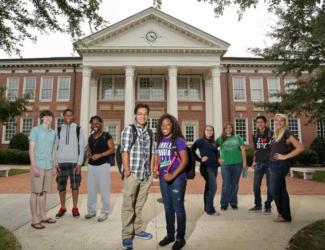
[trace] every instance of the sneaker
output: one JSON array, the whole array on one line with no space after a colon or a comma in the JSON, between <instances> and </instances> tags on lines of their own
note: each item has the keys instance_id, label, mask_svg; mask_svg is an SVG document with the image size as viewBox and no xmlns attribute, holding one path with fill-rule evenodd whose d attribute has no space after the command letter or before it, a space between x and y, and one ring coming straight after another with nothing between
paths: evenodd
<instances>
[{"instance_id":1,"label":"sneaker","mask_svg":"<svg viewBox=\"0 0 325 250\"><path fill-rule=\"evenodd\" d=\"M166 236L159 242L159 246L163 247L164 246L168 245L170 243L175 241L175 239L173 238L171 238L167 236Z\"/></svg>"},{"instance_id":2,"label":"sneaker","mask_svg":"<svg viewBox=\"0 0 325 250\"><path fill-rule=\"evenodd\" d=\"M265 206L264 211L265 216L266 215L270 215L272 213L272 209L270 208L266 208Z\"/></svg>"},{"instance_id":3,"label":"sneaker","mask_svg":"<svg viewBox=\"0 0 325 250\"><path fill-rule=\"evenodd\" d=\"M231 205L232 209L234 210L238 210L238 206L236 205Z\"/></svg>"},{"instance_id":4,"label":"sneaker","mask_svg":"<svg viewBox=\"0 0 325 250\"><path fill-rule=\"evenodd\" d=\"M72 212L73 217L79 217L80 215L79 210L78 212L78 208L74 208L73 207Z\"/></svg>"},{"instance_id":5,"label":"sneaker","mask_svg":"<svg viewBox=\"0 0 325 250\"><path fill-rule=\"evenodd\" d=\"M134 236L136 236L136 237L144 240L148 240L152 238L152 234L144 231L142 231Z\"/></svg>"},{"instance_id":6,"label":"sneaker","mask_svg":"<svg viewBox=\"0 0 325 250\"><path fill-rule=\"evenodd\" d=\"M97 220L98 222L102 222L106 220L108 217L108 213L101 213Z\"/></svg>"},{"instance_id":7,"label":"sneaker","mask_svg":"<svg viewBox=\"0 0 325 250\"><path fill-rule=\"evenodd\" d=\"M179 240L177 239L173 245L172 248L172 250L176 250L180 249L184 247L186 243L185 239Z\"/></svg>"},{"instance_id":8,"label":"sneaker","mask_svg":"<svg viewBox=\"0 0 325 250\"><path fill-rule=\"evenodd\" d=\"M96 216L96 212L89 212L85 215L85 219L90 219Z\"/></svg>"},{"instance_id":9,"label":"sneaker","mask_svg":"<svg viewBox=\"0 0 325 250\"><path fill-rule=\"evenodd\" d=\"M248 210L249 213L260 212L262 211L262 207L258 206L254 206L254 207Z\"/></svg>"},{"instance_id":10,"label":"sneaker","mask_svg":"<svg viewBox=\"0 0 325 250\"><path fill-rule=\"evenodd\" d=\"M66 212L66 208L63 208L61 206L57 214L56 215L56 219L60 219L65 213Z\"/></svg>"},{"instance_id":11,"label":"sneaker","mask_svg":"<svg viewBox=\"0 0 325 250\"><path fill-rule=\"evenodd\" d=\"M227 209L227 206L221 206L221 210L224 211L228 210Z\"/></svg>"},{"instance_id":12,"label":"sneaker","mask_svg":"<svg viewBox=\"0 0 325 250\"><path fill-rule=\"evenodd\" d=\"M122 240L122 248L126 250L130 250L133 249L133 242L132 238L130 238Z\"/></svg>"}]
</instances>

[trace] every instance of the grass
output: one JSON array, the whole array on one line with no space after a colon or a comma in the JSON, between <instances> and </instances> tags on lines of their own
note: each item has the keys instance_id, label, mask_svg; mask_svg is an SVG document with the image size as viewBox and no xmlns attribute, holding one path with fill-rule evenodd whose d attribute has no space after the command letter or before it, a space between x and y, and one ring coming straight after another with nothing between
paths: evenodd
<instances>
[{"instance_id":1,"label":"grass","mask_svg":"<svg viewBox=\"0 0 325 250\"><path fill-rule=\"evenodd\" d=\"M28 169L10 169L9 173L9 177L10 176L18 175L28 173L31 171Z\"/></svg>"},{"instance_id":2,"label":"grass","mask_svg":"<svg viewBox=\"0 0 325 250\"><path fill-rule=\"evenodd\" d=\"M315 222L303 228L294 235L290 240L287 249L290 250L304 250L308 249L317 250L324 250L325 242L325 219L323 219Z\"/></svg>"},{"instance_id":3,"label":"grass","mask_svg":"<svg viewBox=\"0 0 325 250\"><path fill-rule=\"evenodd\" d=\"M320 182L324 182L325 184L325 171L316 171L314 175L313 176L313 180Z\"/></svg>"},{"instance_id":4,"label":"grass","mask_svg":"<svg viewBox=\"0 0 325 250\"><path fill-rule=\"evenodd\" d=\"M1 226L0 227L0 250L19 250L21 249L21 245L20 244L17 240L15 236L9 231L8 230Z\"/></svg>"}]
</instances>

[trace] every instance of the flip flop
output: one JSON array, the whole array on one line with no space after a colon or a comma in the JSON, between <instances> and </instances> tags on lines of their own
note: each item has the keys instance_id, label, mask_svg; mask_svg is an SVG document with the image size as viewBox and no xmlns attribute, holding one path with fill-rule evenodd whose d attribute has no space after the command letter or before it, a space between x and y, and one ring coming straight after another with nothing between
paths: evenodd
<instances>
[{"instance_id":1,"label":"flip flop","mask_svg":"<svg viewBox=\"0 0 325 250\"><path fill-rule=\"evenodd\" d=\"M47 218L46 220L41 220L41 223L45 223L52 224L56 223L56 220L55 220L51 218Z\"/></svg>"},{"instance_id":2,"label":"flip flop","mask_svg":"<svg viewBox=\"0 0 325 250\"><path fill-rule=\"evenodd\" d=\"M43 229L46 227L44 225L39 222L40 223L38 223L33 224L32 222L31 226L35 229L40 230L38 229Z\"/></svg>"}]
</instances>

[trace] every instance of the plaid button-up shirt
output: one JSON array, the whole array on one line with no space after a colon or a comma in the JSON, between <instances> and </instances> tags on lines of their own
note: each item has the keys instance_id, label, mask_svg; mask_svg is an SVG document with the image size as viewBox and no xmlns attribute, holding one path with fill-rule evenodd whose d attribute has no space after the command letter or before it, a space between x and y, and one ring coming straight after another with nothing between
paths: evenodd
<instances>
[{"instance_id":1,"label":"plaid button-up shirt","mask_svg":"<svg viewBox=\"0 0 325 250\"><path fill-rule=\"evenodd\" d=\"M131 145L133 141L133 136L132 127L128 126L122 131L121 138L121 152L129 152L129 161L131 174L138 178L138 179L143 180L151 175L150 164L150 136L148 131L148 127L146 125L143 129L136 124L135 123L137 131L137 138L133 146ZM153 137L152 154L156 153L155 152L155 143Z\"/></svg>"}]
</instances>

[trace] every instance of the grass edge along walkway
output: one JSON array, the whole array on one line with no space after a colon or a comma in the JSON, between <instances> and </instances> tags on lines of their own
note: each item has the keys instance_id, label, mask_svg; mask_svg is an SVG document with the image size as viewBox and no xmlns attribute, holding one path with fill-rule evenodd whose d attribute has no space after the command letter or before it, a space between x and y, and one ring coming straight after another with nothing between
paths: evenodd
<instances>
[{"instance_id":1,"label":"grass edge along walkway","mask_svg":"<svg viewBox=\"0 0 325 250\"><path fill-rule=\"evenodd\" d=\"M0 226L0 250L20 250L22 249L20 244L16 238L13 233L12 233L4 227Z\"/></svg>"}]
</instances>

